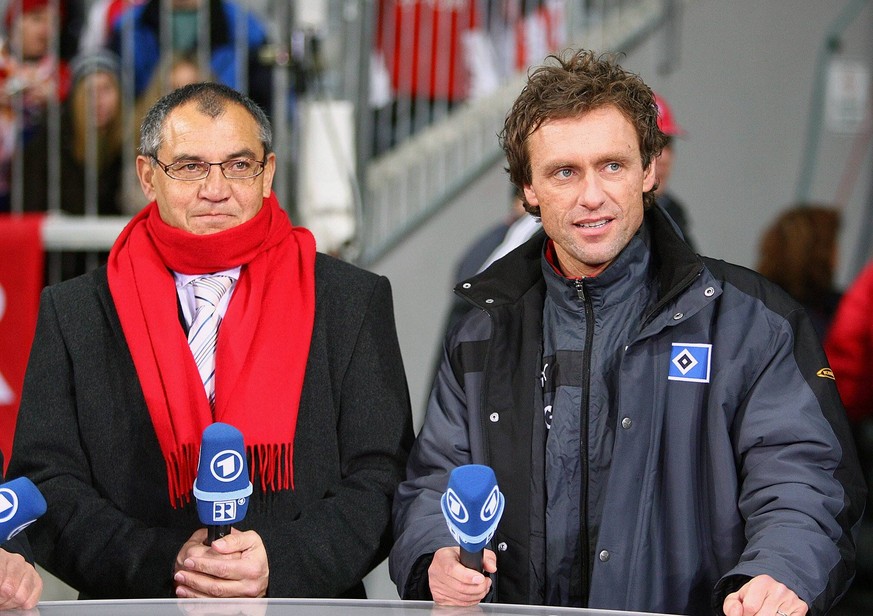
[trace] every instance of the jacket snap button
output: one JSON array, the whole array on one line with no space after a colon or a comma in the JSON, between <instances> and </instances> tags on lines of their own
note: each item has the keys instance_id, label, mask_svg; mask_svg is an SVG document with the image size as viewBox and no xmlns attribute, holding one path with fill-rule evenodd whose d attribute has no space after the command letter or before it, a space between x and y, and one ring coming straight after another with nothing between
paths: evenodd
<instances>
[{"instance_id":1,"label":"jacket snap button","mask_svg":"<svg viewBox=\"0 0 873 616\"><path fill-rule=\"evenodd\" d=\"M489 298L485 300L485 303L490 304L494 303L494 300L490 298Z\"/></svg>"},{"instance_id":2,"label":"jacket snap button","mask_svg":"<svg viewBox=\"0 0 873 616\"><path fill-rule=\"evenodd\" d=\"M504 542L500 542L497 546L498 551L502 552L506 552L508 548L507 544Z\"/></svg>"},{"instance_id":3,"label":"jacket snap button","mask_svg":"<svg viewBox=\"0 0 873 616\"><path fill-rule=\"evenodd\" d=\"M467 289L471 288L472 284L468 282L466 282L462 284L462 288Z\"/></svg>"},{"instance_id":4,"label":"jacket snap button","mask_svg":"<svg viewBox=\"0 0 873 616\"><path fill-rule=\"evenodd\" d=\"M707 287L704 292L704 293L706 297L710 297L714 295L715 291L714 287Z\"/></svg>"},{"instance_id":5,"label":"jacket snap button","mask_svg":"<svg viewBox=\"0 0 873 616\"><path fill-rule=\"evenodd\" d=\"M680 320L682 317L683 319L684 314L680 312L677 313L673 315L673 317L674 320Z\"/></svg>"},{"instance_id":6,"label":"jacket snap button","mask_svg":"<svg viewBox=\"0 0 873 616\"><path fill-rule=\"evenodd\" d=\"M624 429L630 429L633 423L631 419L627 417L626 417L622 419L621 424Z\"/></svg>"},{"instance_id":7,"label":"jacket snap button","mask_svg":"<svg viewBox=\"0 0 873 616\"><path fill-rule=\"evenodd\" d=\"M609 552L606 550L602 550L599 554L599 559L601 562L605 562L609 560L610 556Z\"/></svg>"},{"instance_id":8,"label":"jacket snap button","mask_svg":"<svg viewBox=\"0 0 873 616\"><path fill-rule=\"evenodd\" d=\"M499 419L499 414L495 412L491 414L490 414L489 418L491 422L497 422Z\"/></svg>"}]
</instances>

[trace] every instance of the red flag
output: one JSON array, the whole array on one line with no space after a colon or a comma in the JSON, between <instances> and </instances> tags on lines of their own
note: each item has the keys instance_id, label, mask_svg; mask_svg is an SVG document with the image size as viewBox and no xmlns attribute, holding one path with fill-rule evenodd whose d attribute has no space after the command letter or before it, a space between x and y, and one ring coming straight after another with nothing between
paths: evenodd
<instances>
[{"instance_id":1,"label":"red flag","mask_svg":"<svg viewBox=\"0 0 873 616\"><path fill-rule=\"evenodd\" d=\"M36 325L40 292L44 283L44 253L41 235L43 214L8 215L4 214L0 216L0 448L3 452L6 466L10 458L13 438L25 370Z\"/></svg>"}]
</instances>

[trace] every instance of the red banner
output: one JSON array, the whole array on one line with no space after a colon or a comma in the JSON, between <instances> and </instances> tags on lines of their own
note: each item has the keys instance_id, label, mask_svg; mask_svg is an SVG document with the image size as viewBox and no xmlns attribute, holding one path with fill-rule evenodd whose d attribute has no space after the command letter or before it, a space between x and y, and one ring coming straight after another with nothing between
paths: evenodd
<instances>
[{"instance_id":1,"label":"red banner","mask_svg":"<svg viewBox=\"0 0 873 616\"><path fill-rule=\"evenodd\" d=\"M462 40L465 34L479 26L475 0L380 0L376 37L376 47L383 54L396 95L438 100L457 101L465 99L469 88L468 75L464 60Z\"/></svg>"},{"instance_id":2,"label":"red banner","mask_svg":"<svg viewBox=\"0 0 873 616\"><path fill-rule=\"evenodd\" d=\"M39 295L44 283L44 254L41 235L42 214L8 215L0 215L0 444L7 466L10 458L13 438L25 370L36 325Z\"/></svg>"}]
</instances>

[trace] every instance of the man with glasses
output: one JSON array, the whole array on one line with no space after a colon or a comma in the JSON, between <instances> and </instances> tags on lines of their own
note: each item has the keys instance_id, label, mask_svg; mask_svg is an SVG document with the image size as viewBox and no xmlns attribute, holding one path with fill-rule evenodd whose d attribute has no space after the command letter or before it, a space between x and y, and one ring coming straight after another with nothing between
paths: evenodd
<instances>
[{"instance_id":1,"label":"man with glasses","mask_svg":"<svg viewBox=\"0 0 873 616\"><path fill-rule=\"evenodd\" d=\"M197 84L178 89L157 102L144 119L137 170L143 191L152 203L134 218L113 245L107 267L45 290L21 404L11 472L31 477L46 497L49 512L32 527L30 537L38 562L89 598L158 597L365 596L361 578L387 555L391 496L401 477L412 432L408 393L395 330L389 281L316 252L310 232L291 225L270 189L276 168L268 119L250 99L219 84ZM208 547L191 498L202 432L213 421L231 424L243 432L254 489L245 519Z\"/></svg>"}]
</instances>

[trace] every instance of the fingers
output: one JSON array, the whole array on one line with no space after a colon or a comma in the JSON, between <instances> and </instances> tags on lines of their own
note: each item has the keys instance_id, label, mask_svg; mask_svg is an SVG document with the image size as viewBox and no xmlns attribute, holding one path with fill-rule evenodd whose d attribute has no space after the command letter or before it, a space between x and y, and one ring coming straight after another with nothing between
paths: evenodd
<instances>
[{"instance_id":1,"label":"fingers","mask_svg":"<svg viewBox=\"0 0 873 616\"><path fill-rule=\"evenodd\" d=\"M21 555L0 550L0 609L31 609L37 605L42 591L43 584L39 575L33 566L26 562Z\"/></svg>"},{"instance_id":2,"label":"fingers","mask_svg":"<svg viewBox=\"0 0 873 616\"><path fill-rule=\"evenodd\" d=\"M491 579L479 572L463 566L459 560L459 550L456 546L438 549L428 570L430 588L434 600L437 604L456 606L470 606L478 604L488 592L491 586ZM491 566L496 570L496 560Z\"/></svg>"},{"instance_id":3,"label":"fingers","mask_svg":"<svg viewBox=\"0 0 873 616\"><path fill-rule=\"evenodd\" d=\"M766 575L754 577L737 591L728 595L723 604L723 610L726 616L806 616L809 607L791 590L783 584Z\"/></svg>"},{"instance_id":4,"label":"fingers","mask_svg":"<svg viewBox=\"0 0 873 616\"><path fill-rule=\"evenodd\" d=\"M177 596L185 598L202 597L264 597L269 581L269 569L266 552L260 536L254 531L241 532L233 530L231 535L214 541L210 547L185 545L177 558L177 566L174 575ZM197 533L191 538L196 541Z\"/></svg>"},{"instance_id":5,"label":"fingers","mask_svg":"<svg viewBox=\"0 0 873 616\"><path fill-rule=\"evenodd\" d=\"M485 572L491 573L495 573L497 569L497 558L495 553L491 550L485 548L483 555L483 568Z\"/></svg>"},{"instance_id":6,"label":"fingers","mask_svg":"<svg viewBox=\"0 0 873 616\"><path fill-rule=\"evenodd\" d=\"M176 596L180 598L245 598L262 597L263 595L260 591L260 586L255 580L226 580L193 572L177 573L174 579L177 583L176 590ZM180 583L183 578L184 582Z\"/></svg>"}]
</instances>

